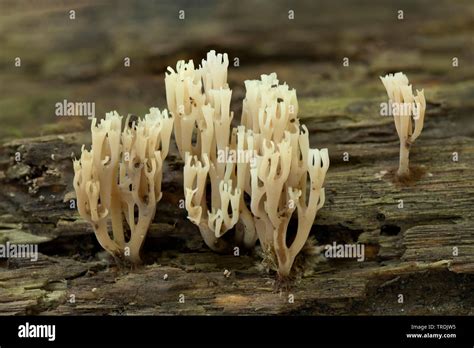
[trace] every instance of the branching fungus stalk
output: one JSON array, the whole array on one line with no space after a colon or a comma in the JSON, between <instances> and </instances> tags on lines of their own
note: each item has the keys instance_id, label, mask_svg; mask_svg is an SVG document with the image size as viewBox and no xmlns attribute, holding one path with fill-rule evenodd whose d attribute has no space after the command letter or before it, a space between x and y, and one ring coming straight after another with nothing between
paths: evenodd
<instances>
[{"instance_id":1,"label":"branching fungus stalk","mask_svg":"<svg viewBox=\"0 0 474 348\"><path fill-rule=\"evenodd\" d=\"M393 74L388 74L384 77L380 77L386 89L388 95L390 107L392 111L395 125L398 136L400 140L400 155L399 168L397 174L399 178L407 178L410 176L409 165L409 152L411 146L421 133L423 126L426 107L426 103L423 90L417 92L416 97L413 93L412 87L409 83L408 79L405 74L400 72Z\"/></svg>"},{"instance_id":2,"label":"branching fungus stalk","mask_svg":"<svg viewBox=\"0 0 474 348\"><path fill-rule=\"evenodd\" d=\"M215 51L210 51L197 70L192 60L187 63L179 61L175 70L169 68L165 78L168 106L175 119L175 137L179 152L185 161L184 178L185 201L189 219L198 226L205 243L214 251L223 251L228 249L229 245L219 238L237 224L240 214L240 205L243 200L242 192L246 183L246 173L248 164L230 160L228 154L239 149L245 153L246 141L243 128L232 132L231 122L233 117L230 106L232 92L228 87L227 81L228 55L216 54ZM235 235L235 244L242 244L247 247L252 247L256 240L256 234L252 223ZM211 184L211 209L208 211L206 189L208 176ZM243 220L247 221L250 214L248 210L243 212Z\"/></svg>"},{"instance_id":3,"label":"branching fungus stalk","mask_svg":"<svg viewBox=\"0 0 474 348\"><path fill-rule=\"evenodd\" d=\"M165 109L162 113L156 108L151 108L149 114L130 125L127 118L122 132L122 117L116 112L107 113L105 118L98 125L95 117L91 124L92 144L90 151L82 147L81 159L74 161L74 186L76 193L78 210L81 216L92 224L97 238L102 247L116 258L136 263L140 263L140 251L150 224L155 214L157 202L162 198L161 187L163 161L167 157L173 122ZM124 228L124 217L128 227Z\"/></svg>"},{"instance_id":4,"label":"branching fungus stalk","mask_svg":"<svg viewBox=\"0 0 474 348\"><path fill-rule=\"evenodd\" d=\"M242 122L253 129L254 133L248 136L248 142L253 143L257 152L256 166L251 169L251 209L255 219L256 228L263 250L276 255L279 275L282 279L288 277L295 259L307 240L318 210L323 206L325 199L323 184L329 165L328 150L309 149L308 129L304 126L300 127L297 115L298 108L295 89L290 90L286 84L280 86L275 74L263 75L260 81L246 81L247 94L244 102ZM288 225L295 209L297 210L298 226L293 240L287 245Z\"/></svg>"}]
</instances>

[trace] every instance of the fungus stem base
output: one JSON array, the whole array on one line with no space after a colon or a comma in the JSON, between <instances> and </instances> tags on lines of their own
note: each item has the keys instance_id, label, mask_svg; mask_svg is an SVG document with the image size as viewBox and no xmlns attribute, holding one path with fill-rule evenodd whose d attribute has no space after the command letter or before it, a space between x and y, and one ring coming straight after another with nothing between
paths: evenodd
<instances>
[{"instance_id":1,"label":"fungus stem base","mask_svg":"<svg viewBox=\"0 0 474 348\"><path fill-rule=\"evenodd\" d=\"M400 155L399 168L397 172L397 176L401 178L405 178L409 177L410 174L409 169L409 152L410 148L409 144L405 141L401 141L403 142L400 142Z\"/></svg>"}]
</instances>

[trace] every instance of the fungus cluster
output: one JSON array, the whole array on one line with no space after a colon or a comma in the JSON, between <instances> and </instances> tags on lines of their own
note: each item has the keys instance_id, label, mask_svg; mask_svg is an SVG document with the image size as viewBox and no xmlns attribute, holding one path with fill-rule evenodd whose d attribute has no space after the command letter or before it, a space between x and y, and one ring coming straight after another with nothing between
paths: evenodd
<instances>
[{"instance_id":1,"label":"fungus cluster","mask_svg":"<svg viewBox=\"0 0 474 348\"><path fill-rule=\"evenodd\" d=\"M226 81L227 75L228 59L226 54L222 55L211 51L198 69L192 62L179 61L175 69L169 68L165 79L168 107L175 118L175 136L179 151L185 161L184 174L185 201L189 219L198 226L207 245L214 250L223 251L232 245L241 244L248 248L253 247L258 237L264 252L275 256L280 277L288 277L296 255L300 252L308 237L317 212L324 203L324 178L329 165L328 149L309 149L308 128L299 125L296 91L278 81L276 74L262 75L260 80L245 81L246 91L240 125L231 129L233 114L230 110L231 92ZM297 211L298 225L293 240L287 245L288 225L295 209ZM234 241L223 241L222 236L235 227ZM211 190L210 195L211 209L207 205L207 189L208 177Z\"/></svg>"},{"instance_id":2,"label":"fungus cluster","mask_svg":"<svg viewBox=\"0 0 474 348\"><path fill-rule=\"evenodd\" d=\"M323 206L325 199L323 184L329 165L328 149L310 149L308 129L304 126L300 126L297 116L298 107L295 89L290 90L286 84L280 85L275 73L268 75L262 75L261 80L246 81L247 94L244 100L242 122L253 131L248 136L248 142L253 144L257 155L256 165L250 169L251 183L250 187L251 207L259 240L264 251L276 255L279 276L283 278L288 277L294 261L306 242L318 210ZM287 242L288 225L295 209L297 212L297 227L290 245Z\"/></svg>"},{"instance_id":3,"label":"fungus cluster","mask_svg":"<svg viewBox=\"0 0 474 348\"><path fill-rule=\"evenodd\" d=\"M400 155L399 166L397 174L399 178L404 179L410 177L409 162L409 152L411 146L421 133L423 128L426 106L426 102L423 90L417 91L415 96L406 75L400 72L393 74L389 74L380 78L387 92L391 109L392 111L396 130L400 141Z\"/></svg>"},{"instance_id":4,"label":"fungus cluster","mask_svg":"<svg viewBox=\"0 0 474 348\"><path fill-rule=\"evenodd\" d=\"M233 113L230 109L232 93L227 82L228 56L211 50L197 68L192 61L179 61L175 69L169 67L165 77L167 105L172 117L167 112L152 108L145 118L131 124L127 120L122 131L122 117L115 112L109 114L98 124L95 118L92 123L92 147L90 151L83 148L80 160L74 161L74 186L80 215L92 223L96 235L102 247L117 258L125 258L135 263L140 262L140 250L156 209L156 204L161 198L161 183L163 162L167 155L171 133L173 129L179 154L184 161L183 185L188 218L197 225L206 244L215 251L225 252L236 246L252 248L258 239L267 256L272 257L280 278L288 277L295 259L307 240L318 210L323 206L325 197L323 184L329 165L328 150L310 149L308 129L299 124L296 91L279 82L275 73L245 82L246 91L240 125L232 127ZM296 209L297 229L288 236L288 226Z\"/></svg>"},{"instance_id":5,"label":"fungus cluster","mask_svg":"<svg viewBox=\"0 0 474 348\"><path fill-rule=\"evenodd\" d=\"M74 178L73 183L76 193L78 210L81 216L92 224L97 238L102 247L116 258L140 264L140 251L150 224L156 212L156 204L162 198L161 186L163 161L167 157L174 118L168 116L167 110L161 111L156 108L151 108L149 113L142 119L129 123L128 117L122 131L122 117L116 112L110 112L97 125L97 119L93 118L91 127L92 137L91 150L86 150L83 145L80 159L74 161Z\"/></svg>"}]
</instances>

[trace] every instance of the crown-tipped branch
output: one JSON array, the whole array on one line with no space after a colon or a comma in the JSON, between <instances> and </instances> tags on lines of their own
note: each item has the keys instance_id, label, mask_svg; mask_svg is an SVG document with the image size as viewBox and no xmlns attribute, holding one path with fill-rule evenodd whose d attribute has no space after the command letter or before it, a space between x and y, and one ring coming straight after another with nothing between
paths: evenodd
<instances>
[{"instance_id":1,"label":"crown-tipped branch","mask_svg":"<svg viewBox=\"0 0 474 348\"><path fill-rule=\"evenodd\" d=\"M383 84L386 89L389 100L390 108L393 114L395 126L400 142L400 155L399 166L397 174L400 178L406 178L410 176L409 163L409 157L410 147L419 136L423 128L426 108L426 101L424 95L424 90L416 91L416 95L413 94L412 87L409 83L408 78L402 72L394 74L389 74L380 78Z\"/></svg>"}]
</instances>

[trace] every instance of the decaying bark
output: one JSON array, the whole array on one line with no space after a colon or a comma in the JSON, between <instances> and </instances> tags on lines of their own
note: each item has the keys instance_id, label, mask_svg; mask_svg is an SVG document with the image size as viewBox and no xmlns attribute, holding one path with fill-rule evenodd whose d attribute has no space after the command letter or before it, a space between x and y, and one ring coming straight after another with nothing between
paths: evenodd
<instances>
[{"instance_id":1,"label":"decaying bark","mask_svg":"<svg viewBox=\"0 0 474 348\"><path fill-rule=\"evenodd\" d=\"M296 313L317 314L365 313L396 314L473 314L474 232L473 216L474 196L474 141L472 135L440 138L434 127L441 119L449 121L460 101L452 99L427 109L426 133L412 152L412 161L422 168L420 178L406 187L393 183L393 169L397 166L398 146L391 119L349 111L347 116L338 116L331 112L302 120L311 132L317 130L317 142L328 146L332 167L326 178L326 204L320 211L312 233L320 245L335 243L364 243L366 260L325 260L323 251L319 257L292 286L289 293L273 291L274 275L260 271L258 255L214 254L203 244L198 228L186 219L185 209L179 208L182 198L182 166L173 143L164 170L163 183L164 197L157 207L162 213L156 216L145 242L144 257L149 266L133 270L118 269L99 248L90 225L79 217L74 206L72 157L78 156L81 145L90 141L85 132L13 141L0 148L1 173L0 208L0 242L39 243L40 261L16 260L3 261L0 271L0 314L46 314L215 314L230 313L243 314ZM356 138L343 140L334 134L348 126ZM398 293L406 294L405 304L397 304ZM472 92L474 85L464 87L467 94ZM453 161L453 152L459 154L459 161ZM294 303L289 303L289 294L294 295ZM180 295L184 295L185 303L179 303ZM349 154L349 161L344 161L344 153ZM230 271L230 277L223 276L225 270Z\"/></svg>"}]
</instances>

